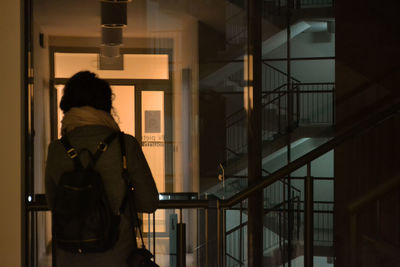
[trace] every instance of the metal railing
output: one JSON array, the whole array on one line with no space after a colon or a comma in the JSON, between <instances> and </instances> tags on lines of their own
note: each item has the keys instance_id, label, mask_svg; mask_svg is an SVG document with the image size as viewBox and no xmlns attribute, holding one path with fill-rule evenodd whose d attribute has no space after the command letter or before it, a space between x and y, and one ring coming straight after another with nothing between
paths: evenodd
<instances>
[{"instance_id":1,"label":"metal railing","mask_svg":"<svg viewBox=\"0 0 400 267\"><path fill-rule=\"evenodd\" d=\"M298 169L304 166L307 166L307 175L305 179L305 193L304 216L304 222L305 226L304 233L304 252L305 266L313 266L312 258L313 254L313 217L314 213L313 208L313 181L311 175L311 162L331 150L338 146L345 141L374 127L400 111L400 103L398 102L387 109L371 116L364 120L359 122L351 128L338 133L336 137L285 166L280 169L269 176L268 179L264 179L257 183L250 186L239 194L221 203L220 207L231 207L245 200L253 194L260 190L269 186Z\"/></svg>"},{"instance_id":2,"label":"metal railing","mask_svg":"<svg viewBox=\"0 0 400 267\"><path fill-rule=\"evenodd\" d=\"M265 62L263 63L263 85L262 108L262 139L271 141L298 126L334 125L334 101L335 83L330 82L310 83L303 83L292 77L291 80L291 89L288 90L287 83L287 74L275 67ZM247 153L247 114L245 109L241 108L227 116L226 121L226 157L227 161L237 158ZM293 99L291 108L288 106L289 98ZM293 121L289 123L289 118L293 118Z\"/></svg>"},{"instance_id":3,"label":"metal railing","mask_svg":"<svg viewBox=\"0 0 400 267\"><path fill-rule=\"evenodd\" d=\"M167 209L176 209L179 216L179 222L181 223L192 218L186 214L184 210L195 209L199 217L196 230L201 229L200 243L204 253L198 258L203 261L199 266L226 266L227 261L226 258L235 255L226 256L226 211L236 207L243 208L243 203L253 194L268 187L302 167L306 166L307 170L307 174L304 180L305 189L304 198L304 254L305 266L313 266L312 256L313 258L314 226L314 215L317 209L313 200L313 178L311 175L311 162L321 156L353 137L361 134L378 125L383 121L397 114L400 110L400 102L398 101L394 105L368 117L353 126L338 133L334 138L310 152L288 164L260 181L249 186L244 190L226 200L213 199L169 200L160 200L158 212ZM361 207L383 194L392 187L400 184L398 176L396 179L388 182L389 186L385 184L378 188L377 192L373 192L351 205L350 210L354 213ZM26 203L31 215L35 214L39 211L48 211L44 196L36 195L31 202ZM185 266L186 257L185 250L187 248L182 246L177 249L179 266ZM157 254L155 238L159 235L162 237L163 233L157 230L154 222L152 228L154 231L152 235L153 240L151 250ZM156 215L152 214L148 216L156 222ZM179 227L181 232L180 239L185 229L184 227ZM31 241L35 236L35 232L31 232ZM243 221L241 217L238 224L243 226ZM245 244L243 236L241 246Z\"/></svg>"},{"instance_id":4,"label":"metal railing","mask_svg":"<svg viewBox=\"0 0 400 267\"><path fill-rule=\"evenodd\" d=\"M334 7L336 1L332 0L277 0L264 0L263 11L264 16L266 17L269 15L280 15L287 14L284 12L288 9L287 8L289 4L292 8L298 9L319 8L330 8Z\"/></svg>"},{"instance_id":5,"label":"metal railing","mask_svg":"<svg viewBox=\"0 0 400 267\"><path fill-rule=\"evenodd\" d=\"M246 18L247 14L244 8L244 1L226 1L225 10L225 14L226 18L225 22L226 40L226 46L235 45L242 45L247 37L247 23Z\"/></svg>"},{"instance_id":6,"label":"metal railing","mask_svg":"<svg viewBox=\"0 0 400 267\"><path fill-rule=\"evenodd\" d=\"M247 37L247 33L246 10L245 1L239 0L228 0L225 5L226 13L226 20L225 24L226 28L226 45L243 45ZM280 16L286 14L288 5L293 9L325 8L330 8L334 7L334 0L263 0L263 17L267 19L271 19L271 15Z\"/></svg>"}]
</instances>

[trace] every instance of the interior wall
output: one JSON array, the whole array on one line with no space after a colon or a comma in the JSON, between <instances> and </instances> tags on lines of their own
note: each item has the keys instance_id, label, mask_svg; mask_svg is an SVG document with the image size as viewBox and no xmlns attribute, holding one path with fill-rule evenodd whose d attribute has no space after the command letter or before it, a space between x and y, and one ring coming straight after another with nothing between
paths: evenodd
<instances>
[{"instance_id":1,"label":"interior wall","mask_svg":"<svg viewBox=\"0 0 400 267\"><path fill-rule=\"evenodd\" d=\"M377 202L372 202L359 212L357 216L357 232L355 243L351 241L350 218L348 208L351 203L399 174L400 170L398 162L400 147L400 118L397 116L382 123L376 128L346 142L335 150L335 230L336 266L351 266L379 267L394 266L395 262L388 250L380 252L362 236L376 237L379 241L386 242L398 248L400 244L400 190L395 188L389 192ZM398 16L399 2L395 0L386 1L384 5L377 5L374 0L356 1L336 0L336 51L337 127L339 131L348 127L398 100L400 76L400 40L398 32Z\"/></svg>"},{"instance_id":2,"label":"interior wall","mask_svg":"<svg viewBox=\"0 0 400 267\"><path fill-rule=\"evenodd\" d=\"M17 267L22 265L22 244L21 221L22 210L21 205L21 183L23 175L23 159L22 112L22 89L21 79L22 75L21 54L21 1L0 1L0 31L3 35L0 39L0 58L2 59L0 65L0 78L1 82L0 93L0 117L1 131L0 146L2 149L0 156L0 211L2 215L0 222L0 244L1 266Z\"/></svg>"},{"instance_id":3,"label":"interior wall","mask_svg":"<svg viewBox=\"0 0 400 267\"><path fill-rule=\"evenodd\" d=\"M295 36L291 41L291 58L303 57L331 57L335 56L335 34L331 34L325 31L315 32L306 31ZM335 60L317 60L299 61L295 61L291 61L291 68L292 76L302 82L335 82ZM264 58L268 59L272 58L286 58L286 45L284 44L268 53ZM267 63L286 73L286 61L272 61ZM323 38L317 39L318 34L326 36L323 40Z\"/></svg>"}]
</instances>

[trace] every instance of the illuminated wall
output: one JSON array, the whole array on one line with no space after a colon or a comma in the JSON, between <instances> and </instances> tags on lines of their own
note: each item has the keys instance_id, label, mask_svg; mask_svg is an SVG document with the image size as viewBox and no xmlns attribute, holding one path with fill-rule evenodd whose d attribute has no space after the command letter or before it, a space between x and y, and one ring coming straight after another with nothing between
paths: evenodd
<instances>
[{"instance_id":1,"label":"illuminated wall","mask_svg":"<svg viewBox=\"0 0 400 267\"><path fill-rule=\"evenodd\" d=\"M3 36L0 40L0 55L2 59L0 66L0 78L1 82L0 93L0 114L1 132L0 145L3 152L0 157L0 211L2 215L0 222L0 238L1 266L17 267L21 266L21 212L21 184L23 171L22 166L23 159L21 153L23 147L22 138L22 130L21 113L22 109L21 84L22 71L21 62L21 27L20 20L21 18L20 1L0 1L0 31Z\"/></svg>"},{"instance_id":2,"label":"illuminated wall","mask_svg":"<svg viewBox=\"0 0 400 267\"><path fill-rule=\"evenodd\" d=\"M138 54L124 54L124 70L119 71L111 70L106 71L97 69L98 59L98 55L93 53L55 53L54 59L55 75L56 78L69 78L77 72L83 70L88 70L94 72L100 77L106 79L168 79L168 55ZM165 160L164 133L165 129L164 120L164 92L160 91L142 91L141 99L142 127L142 136L143 150L156 182L159 192L165 192ZM135 136L135 88L133 84L126 86L118 86L112 85L113 95L113 109L112 114L119 125L122 131ZM59 103L62 96L63 85L57 85L58 127L58 132L60 137L61 122L63 114L59 107Z\"/></svg>"}]
</instances>

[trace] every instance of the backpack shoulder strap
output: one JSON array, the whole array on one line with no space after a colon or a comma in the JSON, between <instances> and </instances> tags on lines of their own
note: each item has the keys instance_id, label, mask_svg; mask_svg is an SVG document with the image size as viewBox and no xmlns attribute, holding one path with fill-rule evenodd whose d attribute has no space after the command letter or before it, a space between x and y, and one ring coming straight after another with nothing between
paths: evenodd
<instances>
[{"instance_id":1,"label":"backpack shoulder strap","mask_svg":"<svg viewBox=\"0 0 400 267\"><path fill-rule=\"evenodd\" d=\"M101 153L105 152L110 144L115 138L118 134L120 132L113 132L102 141L100 141L97 147L97 149L95 153L92 158L93 164L95 164L100 156L101 154Z\"/></svg>"},{"instance_id":2,"label":"backpack shoulder strap","mask_svg":"<svg viewBox=\"0 0 400 267\"><path fill-rule=\"evenodd\" d=\"M83 169L83 166L79 159L78 154L78 153L75 148L71 145L67 135L64 135L60 140L61 142L64 146L66 150L68 157L72 159L75 167L75 169Z\"/></svg>"},{"instance_id":3,"label":"backpack shoulder strap","mask_svg":"<svg viewBox=\"0 0 400 267\"><path fill-rule=\"evenodd\" d=\"M78 169L84 169L82 164L78 157L79 153L78 152L71 144L66 134L60 140L64 146L66 150L67 155L73 160L75 168ZM94 155L93 155L88 151L91 157L92 162L93 166L97 161L101 154L101 153L105 152L108 148L108 147L115 137L117 136L118 132L113 132L102 141L98 143L97 149Z\"/></svg>"},{"instance_id":4,"label":"backpack shoulder strap","mask_svg":"<svg viewBox=\"0 0 400 267\"><path fill-rule=\"evenodd\" d=\"M122 177L124 180L126 184L126 188L127 192L122 204L121 209L125 208L126 204L130 205L128 206L131 218L135 219L134 225L135 227L138 231L139 232L142 245L142 248L145 248L145 246L141 229L141 224L138 216L137 211L135 200L135 188L131 182L129 180L129 176L127 167L126 146L125 148L124 133L120 131L119 135L119 139L121 148L122 164ZM136 235L134 230L133 232L133 238L136 244Z\"/></svg>"}]
</instances>

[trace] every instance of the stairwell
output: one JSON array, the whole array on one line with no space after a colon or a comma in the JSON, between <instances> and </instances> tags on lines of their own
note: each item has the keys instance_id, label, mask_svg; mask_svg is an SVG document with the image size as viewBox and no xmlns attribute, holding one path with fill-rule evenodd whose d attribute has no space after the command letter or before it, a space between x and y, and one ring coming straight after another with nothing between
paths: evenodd
<instances>
[{"instance_id":1,"label":"stairwell","mask_svg":"<svg viewBox=\"0 0 400 267\"><path fill-rule=\"evenodd\" d=\"M292 149L298 143L310 141L314 146L302 152L304 154L332 137L334 120L334 83L330 81L325 82L307 83L288 75L274 64L264 61L263 66L262 133L262 147L263 166L267 166L277 154L283 155L288 148ZM292 185L285 185L285 180L280 180L264 190L264 262L265 266L279 266L291 260L304 256L304 205L303 192ZM220 162L219 173L221 182L208 188L204 193L214 195L222 199L226 199L238 193L246 187L247 167L247 123L246 111L244 107L234 110L227 106L224 161ZM229 26L226 49L220 53L220 58L234 58L231 63L222 63L218 69L203 76L200 83L206 88L216 88L215 92L226 98L226 103L241 103L243 89L246 85L244 80L243 65L239 61L243 60L241 55L247 34L243 29L244 10L242 1L231 1L229 9L234 26ZM230 211L227 217L237 225L226 228L226 266L242 266L246 264L247 246L242 239L246 232L247 214L240 210L247 208L243 206ZM264 1L265 5L263 27L270 29L263 40L263 56L286 42L286 30L280 30L285 27L287 6L283 1ZM316 216L314 216L315 256L332 257L333 236L333 202L327 202L325 208L317 207L322 203L315 202ZM296 1L296 8L292 10L296 22L291 26L291 39L313 26L306 22L303 18L314 18L318 14L324 13L326 17L332 17L332 1L316 2ZM294 217L289 218L288 208L297 210ZM262 174L266 176L277 169L268 169ZM286 192L290 192L291 197L285 196ZM292 248L288 256L288 246ZM240 248L237 244L244 242ZM290 79L290 87L287 86Z\"/></svg>"}]
</instances>

